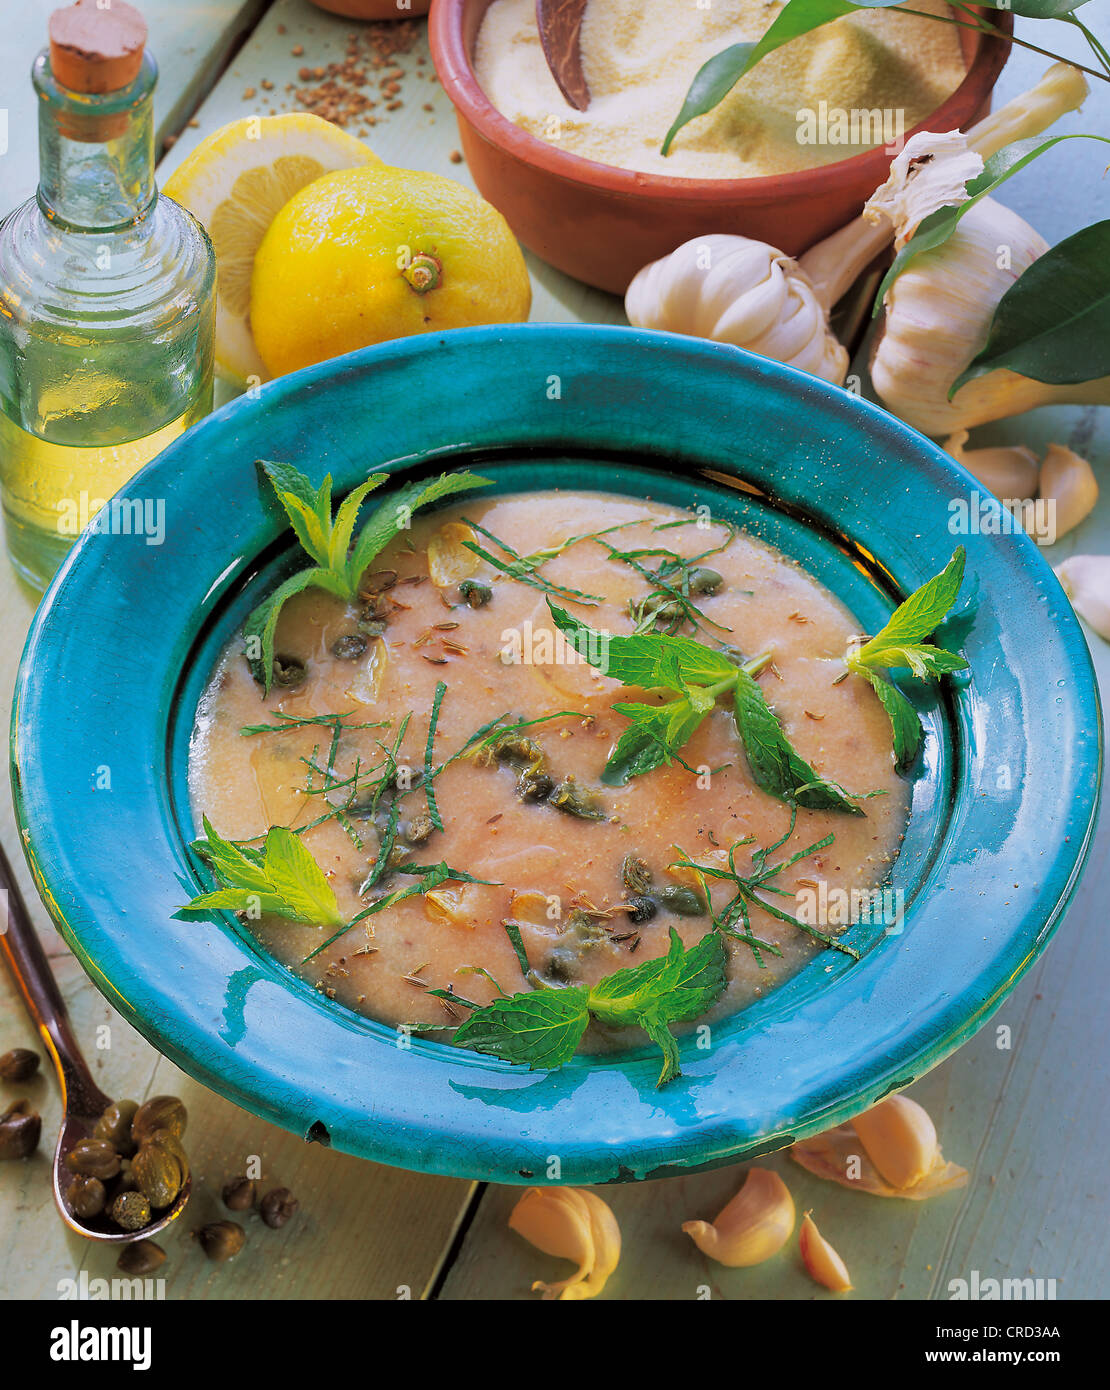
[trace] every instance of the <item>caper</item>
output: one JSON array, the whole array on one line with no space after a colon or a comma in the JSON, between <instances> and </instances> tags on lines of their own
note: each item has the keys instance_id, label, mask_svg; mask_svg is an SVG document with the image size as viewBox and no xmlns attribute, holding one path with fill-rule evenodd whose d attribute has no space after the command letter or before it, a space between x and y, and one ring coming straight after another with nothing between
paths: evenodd
<instances>
[{"instance_id":1,"label":"caper","mask_svg":"<svg viewBox=\"0 0 1110 1390\"><path fill-rule=\"evenodd\" d=\"M224 1186L222 1195L225 1206L229 1209L235 1211L242 1211L251 1209L254 1205L256 1189L255 1181L245 1176L238 1176Z\"/></svg>"},{"instance_id":2,"label":"caper","mask_svg":"<svg viewBox=\"0 0 1110 1390\"><path fill-rule=\"evenodd\" d=\"M568 915L564 931L574 936L583 948L595 947L609 941L609 934L605 929L601 917L580 908L574 908Z\"/></svg>"},{"instance_id":3,"label":"caper","mask_svg":"<svg viewBox=\"0 0 1110 1390\"><path fill-rule=\"evenodd\" d=\"M20 1099L8 1107L0 1117L0 1160L22 1159L31 1155L37 1148L41 1132L41 1118L32 1108L26 1099Z\"/></svg>"},{"instance_id":4,"label":"caper","mask_svg":"<svg viewBox=\"0 0 1110 1390\"><path fill-rule=\"evenodd\" d=\"M661 905L667 910L678 915L691 916L701 916L705 914L706 908L702 899L693 888L681 885L672 885L663 889L659 896Z\"/></svg>"},{"instance_id":5,"label":"caper","mask_svg":"<svg viewBox=\"0 0 1110 1390\"><path fill-rule=\"evenodd\" d=\"M492 600L492 589L488 586L472 579L464 579L458 586L459 595L469 607L477 609L486 605Z\"/></svg>"},{"instance_id":6,"label":"caper","mask_svg":"<svg viewBox=\"0 0 1110 1390\"><path fill-rule=\"evenodd\" d=\"M245 1244L246 1233L243 1227L232 1221L218 1221L201 1227L195 1234L208 1258L217 1262L227 1261L239 1253Z\"/></svg>"},{"instance_id":7,"label":"caper","mask_svg":"<svg viewBox=\"0 0 1110 1390\"><path fill-rule=\"evenodd\" d=\"M355 660L364 654L368 644L365 636L357 634L346 634L341 636L332 644L331 651L333 656L340 661Z\"/></svg>"},{"instance_id":8,"label":"caper","mask_svg":"<svg viewBox=\"0 0 1110 1390\"><path fill-rule=\"evenodd\" d=\"M97 1122L93 1132L93 1137L107 1141L123 1156L130 1156L134 1151L136 1146L131 1134L132 1124L139 1107L136 1101L127 1099L114 1102L107 1107Z\"/></svg>"},{"instance_id":9,"label":"caper","mask_svg":"<svg viewBox=\"0 0 1110 1390\"><path fill-rule=\"evenodd\" d=\"M656 902L650 897L643 895L632 895L627 899L626 906L630 923L638 924L644 923L654 918L658 910Z\"/></svg>"},{"instance_id":10,"label":"caper","mask_svg":"<svg viewBox=\"0 0 1110 1390\"><path fill-rule=\"evenodd\" d=\"M167 1146L155 1141L150 1141L143 1144L131 1162L131 1172L139 1190L152 1206L160 1209L171 1205L178 1195L185 1178L186 1174L178 1155Z\"/></svg>"},{"instance_id":11,"label":"caper","mask_svg":"<svg viewBox=\"0 0 1110 1390\"><path fill-rule=\"evenodd\" d=\"M80 1176L100 1178L101 1182L114 1177L121 1171L121 1161L120 1156L108 1141L94 1138L86 1138L78 1141L65 1157L64 1164L69 1171Z\"/></svg>"},{"instance_id":12,"label":"caper","mask_svg":"<svg viewBox=\"0 0 1110 1390\"><path fill-rule=\"evenodd\" d=\"M31 1050L23 1048L14 1048L0 1055L0 1080L10 1083L22 1083L30 1079L38 1069L40 1062L39 1055Z\"/></svg>"},{"instance_id":13,"label":"caper","mask_svg":"<svg viewBox=\"0 0 1110 1390\"><path fill-rule=\"evenodd\" d=\"M279 1229L298 1211L299 1203L287 1188L278 1188L266 1193L260 1204L260 1212L263 1222L272 1229Z\"/></svg>"},{"instance_id":14,"label":"caper","mask_svg":"<svg viewBox=\"0 0 1110 1390\"><path fill-rule=\"evenodd\" d=\"M93 1219L102 1213L106 1204L106 1190L103 1182L95 1177L75 1176L66 1190L66 1201L72 1213L79 1219L85 1221Z\"/></svg>"},{"instance_id":15,"label":"caper","mask_svg":"<svg viewBox=\"0 0 1110 1390\"><path fill-rule=\"evenodd\" d=\"M300 686L304 681L307 675L305 663L295 657L279 654L274 656L272 666L273 682L279 686L289 688Z\"/></svg>"},{"instance_id":16,"label":"caper","mask_svg":"<svg viewBox=\"0 0 1110 1390\"><path fill-rule=\"evenodd\" d=\"M569 984L580 977L580 962L576 952L563 948L555 948L549 955L544 966L543 972L547 979L557 984Z\"/></svg>"},{"instance_id":17,"label":"caper","mask_svg":"<svg viewBox=\"0 0 1110 1390\"><path fill-rule=\"evenodd\" d=\"M564 813L583 819L601 820L606 817L596 796L590 791L578 785L573 776L568 776L551 794L549 799L551 804Z\"/></svg>"},{"instance_id":18,"label":"caper","mask_svg":"<svg viewBox=\"0 0 1110 1390\"><path fill-rule=\"evenodd\" d=\"M167 1257L165 1251L154 1242L147 1240L139 1240L125 1244L117 1262L117 1267L124 1273L135 1276L144 1276L152 1273L162 1265Z\"/></svg>"},{"instance_id":19,"label":"caper","mask_svg":"<svg viewBox=\"0 0 1110 1390\"><path fill-rule=\"evenodd\" d=\"M555 786L554 780L545 772L541 770L527 769L521 773L517 783L517 793L521 800L528 802L542 802L550 796Z\"/></svg>"},{"instance_id":20,"label":"caper","mask_svg":"<svg viewBox=\"0 0 1110 1390\"><path fill-rule=\"evenodd\" d=\"M115 1198L110 1207L110 1217L116 1224L128 1231L137 1231L149 1224L151 1219L151 1204L142 1192L134 1191L126 1191Z\"/></svg>"},{"instance_id":21,"label":"caper","mask_svg":"<svg viewBox=\"0 0 1110 1390\"><path fill-rule=\"evenodd\" d=\"M541 745L531 738L517 731L511 730L501 735L490 745L491 751L498 761L513 764L526 766L534 770L541 768L546 762L546 755Z\"/></svg>"},{"instance_id":22,"label":"caper","mask_svg":"<svg viewBox=\"0 0 1110 1390\"><path fill-rule=\"evenodd\" d=\"M409 822L404 831L404 837L411 845L419 845L425 843L435 831L436 827L430 815L425 812L414 816Z\"/></svg>"},{"instance_id":23,"label":"caper","mask_svg":"<svg viewBox=\"0 0 1110 1390\"><path fill-rule=\"evenodd\" d=\"M631 602L629 607L630 615L637 625L647 622L670 623L684 614L684 606L680 599L671 597L665 594L652 594L640 600Z\"/></svg>"},{"instance_id":24,"label":"caper","mask_svg":"<svg viewBox=\"0 0 1110 1390\"><path fill-rule=\"evenodd\" d=\"M629 853L624 859L621 866L621 880L626 889L633 893L642 894L648 892L653 882L653 873L645 860Z\"/></svg>"},{"instance_id":25,"label":"caper","mask_svg":"<svg viewBox=\"0 0 1110 1390\"><path fill-rule=\"evenodd\" d=\"M157 1130L166 1130L180 1139L184 1134L187 1123L187 1110L178 1098L161 1094L148 1100L138 1108L132 1123L132 1137L139 1145Z\"/></svg>"},{"instance_id":26,"label":"caper","mask_svg":"<svg viewBox=\"0 0 1110 1390\"><path fill-rule=\"evenodd\" d=\"M687 579L690 593L695 595L706 596L716 594L724 582L723 576L712 568L704 567L695 567L688 571Z\"/></svg>"},{"instance_id":27,"label":"caper","mask_svg":"<svg viewBox=\"0 0 1110 1390\"><path fill-rule=\"evenodd\" d=\"M375 617L364 616L359 618L356 624L360 633L367 638L373 639L380 638L384 634L387 625L385 621Z\"/></svg>"}]
</instances>

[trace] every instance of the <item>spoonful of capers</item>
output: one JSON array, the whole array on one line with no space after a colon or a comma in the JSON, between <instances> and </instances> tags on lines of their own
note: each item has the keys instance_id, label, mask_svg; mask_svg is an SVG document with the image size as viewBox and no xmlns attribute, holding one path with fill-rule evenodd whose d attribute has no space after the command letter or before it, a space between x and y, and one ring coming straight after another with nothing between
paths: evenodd
<instances>
[{"instance_id":1,"label":"spoonful of capers","mask_svg":"<svg viewBox=\"0 0 1110 1390\"><path fill-rule=\"evenodd\" d=\"M188 1161L181 1142L187 1118L184 1106L175 1097L157 1096L140 1105L128 1100L112 1101L95 1084L74 1035L64 1003L6 855L0 845L0 890L7 891L8 927L0 920L0 946L28 1011L57 1070L63 1101L63 1117L53 1161L53 1187L56 1204L66 1224L86 1238L117 1244L157 1235L182 1212L191 1189Z\"/></svg>"}]
</instances>

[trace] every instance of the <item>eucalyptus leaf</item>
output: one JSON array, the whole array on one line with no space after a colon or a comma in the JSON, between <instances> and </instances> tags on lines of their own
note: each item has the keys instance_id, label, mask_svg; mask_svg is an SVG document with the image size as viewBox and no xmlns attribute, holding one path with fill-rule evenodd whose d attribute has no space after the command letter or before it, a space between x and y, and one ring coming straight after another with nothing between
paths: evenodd
<instances>
[{"instance_id":1,"label":"eucalyptus leaf","mask_svg":"<svg viewBox=\"0 0 1110 1390\"><path fill-rule=\"evenodd\" d=\"M1072 384L1110 375L1110 220L1104 220L1077 232L1033 262L1003 296L996 307L987 343L950 387L949 399L970 380L1001 368L1032 379L1051 384Z\"/></svg>"}]
</instances>

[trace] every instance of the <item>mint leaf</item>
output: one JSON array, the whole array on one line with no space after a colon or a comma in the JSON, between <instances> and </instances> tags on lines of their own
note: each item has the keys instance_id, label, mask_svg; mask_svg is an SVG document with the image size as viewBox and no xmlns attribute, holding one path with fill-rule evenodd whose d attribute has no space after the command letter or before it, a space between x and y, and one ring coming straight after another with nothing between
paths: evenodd
<instances>
[{"instance_id":1,"label":"mint leaf","mask_svg":"<svg viewBox=\"0 0 1110 1390\"><path fill-rule=\"evenodd\" d=\"M764 791L782 800L816 810L836 810L860 816L863 812L838 785L820 776L791 746L777 717L767 704L761 688L749 672L739 669L734 694L734 703L736 726L755 781Z\"/></svg>"},{"instance_id":2,"label":"mint leaf","mask_svg":"<svg viewBox=\"0 0 1110 1390\"><path fill-rule=\"evenodd\" d=\"M715 651L690 638L661 634L617 635L596 631L549 600L548 604L553 620L571 644L587 662L622 684L647 689L663 687L683 693L686 684L703 686L731 680L738 668L723 653Z\"/></svg>"},{"instance_id":3,"label":"mint leaf","mask_svg":"<svg viewBox=\"0 0 1110 1390\"><path fill-rule=\"evenodd\" d=\"M717 932L709 932L694 946L685 952L678 977L666 998L657 1005L663 1017L672 1022L685 1021L701 1015L716 1001L727 985L726 969L728 957L723 941Z\"/></svg>"},{"instance_id":4,"label":"mint leaf","mask_svg":"<svg viewBox=\"0 0 1110 1390\"><path fill-rule=\"evenodd\" d=\"M905 644L881 649L882 665L890 669L909 668L915 677L924 678L935 677L968 668L968 662L959 655L935 646L919 644ZM873 656L871 664L877 664Z\"/></svg>"},{"instance_id":5,"label":"mint leaf","mask_svg":"<svg viewBox=\"0 0 1110 1390\"><path fill-rule=\"evenodd\" d=\"M663 1063L656 1085L657 1089L681 1075L679 1046L665 1019L657 1009L647 1011L641 1020L641 1024L651 1041L661 1048L663 1055Z\"/></svg>"},{"instance_id":6,"label":"mint leaf","mask_svg":"<svg viewBox=\"0 0 1110 1390\"><path fill-rule=\"evenodd\" d=\"M901 769L907 767L915 758L923 739L923 732L920 720L916 711L904 695L891 683L875 671L863 670L863 674L873 687L891 722L893 738L893 748L896 765Z\"/></svg>"},{"instance_id":7,"label":"mint leaf","mask_svg":"<svg viewBox=\"0 0 1110 1390\"><path fill-rule=\"evenodd\" d=\"M615 1027L633 1026L641 1023L645 1011L659 1002L678 982L685 957L685 950L679 933L672 927L670 931L670 946L666 956L646 961L639 965L622 969L604 978L589 990L589 1010L600 1021Z\"/></svg>"},{"instance_id":8,"label":"mint leaf","mask_svg":"<svg viewBox=\"0 0 1110 1390\"><path fill-rule=\"evenodd\" d=\"M326 563L336 573L346 573L348 558L354 529L361 506L368 494L387 480L388 476L385 472L372 475L363 483L350 492L337 510L328 545ZM353 593L361 576L361 571L348 586Z\"/></svg>"},{"instance_id":9,"label":"mint leaf","mask_svg":"<svg viewBox=\"0 0 1110 1390\"><path fill-rule=\"evenodd\" d=\"M526 1065L533 1070L541 1068L554 1069L562 1066L573 1056L589 1022L588 992L583 986L558 989L542 989L497 1000L474 1013L455 1033L454 1040L458 1045L514 1063Z\"/></svg>"},{"instance_id":10,"label":"mint leaf","mask_svg":"<svg viewBox=\"0 0 1110 1390\"><path fill-rule=\"evenodd\" d=\"M278 620L285 602L296 594L309 587L322 587L342 598L346 596L344 586L326 569L315 567L298 572L285 581L249 614L244 626L244 638L247 645L247 660L253 677L263 688L264 695L269 693L273 679L274 637Z\"/></svg>"},{"instance_id":11,"label":"mint leaf","mask_svg":"<svg viewBox=\"0 0 1110 1390\"><path fill-rule=\"evenodd\" d=\"M943 570L912 593L895 611L881 630L854 655L860 663L884 665L888 663L876 660L876 654L887 648L919 643L935 631L956 600L963 581L966 553L964 546L959 546Z\"/></svg>"},{"instance_id":12,"label":"mint leaf","mask_svg":"<svg viewBox=\"0 0 1110 1390\"><path fill-rule=\"evenodd\" d=\"M682 699L657 706L621 703L612 705L614 710L632 721L630 727L623 731L600 777L601 783L611 786L625 785L631 778L672 762L703 720L704 713L694 708L690 699Z\"/></svg>"},{"instance_id":13,"label":"mint leaf","mask_svg":"<svg viewBox=\"0 0 1110 1390\"><path fill-rule=\"evenodd\" d=\"M365 524L359 535L346 570L349 587L353 597L368 565L395 536L410 527L412 514L422 507L464 491L491 485L493 481L466 471L445 474L430 482L418 481L404 484L382 503Z\"/></svg>"},{"instance_id":14,"label":"mint leaf","mask_svg":"<svg viewBox=\"0 0 1110 1390\"><path fill-rule=\"evenodd\" d=\"M204 911L218 908L257 914L268 913L308 924L336 926L343 922L333 890L318 864L293 832L283 827L270 827L263 851L240 846L219 836L206 817L202 818L206 839L194 842L192 849L207 863L221 887L215 892L199 895L179 910Z\"/></svg>"}]
</instances>

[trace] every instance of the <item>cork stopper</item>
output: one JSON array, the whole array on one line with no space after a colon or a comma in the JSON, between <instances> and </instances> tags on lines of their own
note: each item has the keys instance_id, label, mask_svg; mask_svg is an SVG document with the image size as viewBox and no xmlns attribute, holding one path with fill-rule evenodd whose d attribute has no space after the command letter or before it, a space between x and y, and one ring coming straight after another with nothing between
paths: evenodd
<instances>
[{"instance_id":1,"label":"cork stopper","mask_svg":"<svg viewBox=\"0 0 1110 1390\"><path fill-rule=\"evenodd\" d=\"M141 69L147 33L146 21L135 8L121 0L76 0L76 4L54 11L49 20L50 59L52 72L58 84L72 91L89 94L105 94L125 88L135 80Z\"/></svg>"}]
</instances>

